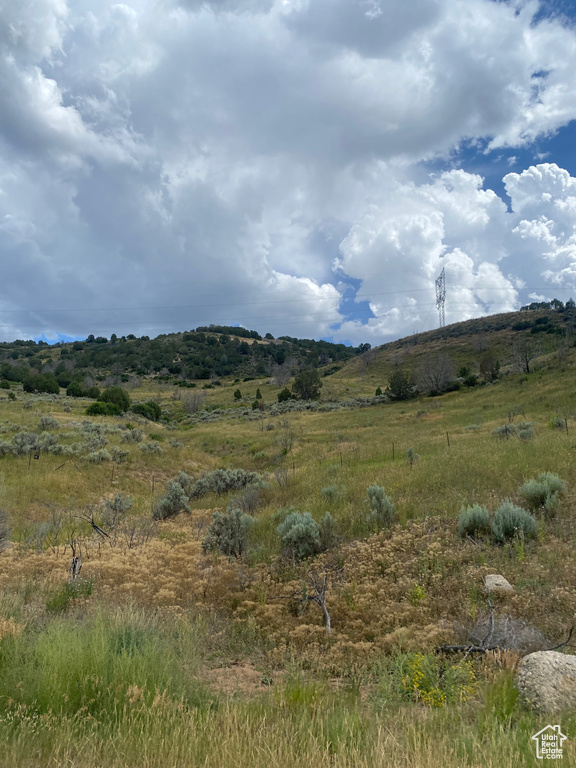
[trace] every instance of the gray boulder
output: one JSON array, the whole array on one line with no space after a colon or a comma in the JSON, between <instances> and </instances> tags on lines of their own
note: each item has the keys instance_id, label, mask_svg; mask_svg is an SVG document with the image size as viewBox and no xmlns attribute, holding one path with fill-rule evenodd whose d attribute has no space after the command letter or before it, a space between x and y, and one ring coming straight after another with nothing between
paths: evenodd
<instances>
[{"instance_id":1,"label":"gray boulder","mask_svg":"<svg viewBox=\"0 0 576 768\"><path fill-rule=\"evenodd\" d=\"M554 651L539 651L530 654L523 658L517 674L517 686L523 700L534 709L544 713L556 713L564 711L576 711L576 656L571 656Z\"/></svg>"}]
</instances>

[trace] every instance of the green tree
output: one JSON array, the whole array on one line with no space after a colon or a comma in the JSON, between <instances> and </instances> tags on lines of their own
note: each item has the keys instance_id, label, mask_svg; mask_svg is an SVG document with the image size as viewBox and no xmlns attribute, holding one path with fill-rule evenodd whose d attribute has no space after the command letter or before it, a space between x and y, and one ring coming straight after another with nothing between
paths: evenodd
<instances>
[{"instance_id":1,"label":"green tree","mask_svg":"<svg viewBox=\"0 0 576 768\"><path fill-rule=\"evenodd\" d=\"M417 392L413 383L411 375L399 368L394 371L389 380L387 393L392 399L401 401L410 399L414 397Z\"/></svg>"},{"instance_id":2,"label":"green tree","mask_svg":"<svg viewBox=\"0 0 576 768\"><path fill-rule=\"evenodd\" d=\"M84 389L79 381L75 380L68 385L66 392L67 396L72 397L82 397L86 394Z\"/></svg>"},{"instance_id":3,"label":"green tree","mask_svg":"<svg viewBox=\"0 0 576 768\"><path fill-rule=\"evenodd\" d=\"M234 398L237 400L241 400L242 396L240 389L236 389L234 393Z\"/></svg>"},{"instance_id":4,"label":"green tree","mask_svg":"<svg viewBox=\"0 0 576 768\"><path fill-rule=\"evenodd\" d=\"M292 392L298 397L303 400L317 400L320 396L320 390L323 385L317 370L311 369L302 372L296 377L292 387Z\"/></svg>"},{"instance_id":5,"label":"green tree","mask_svg":"<svg viewBox=\"0 0 576 768\"><path fill-rule=\"evenodd\" d=\"M131 400L127 392L119 386L107 387L98 399L102 402L115 404L119 408L121 413L125 412L130 408Z\"/></svg>"},{"instance_id":6,"label":"green tree","mask_svg":"<svg viewBox=\"0 0 576 768\"><path fill-rule=\"evenodd\" d=\"M277 396L278 402L284 402L289 400L292 398L292 394L288 388L285 388L279 392Z\"/></svg>"}]
</instances>

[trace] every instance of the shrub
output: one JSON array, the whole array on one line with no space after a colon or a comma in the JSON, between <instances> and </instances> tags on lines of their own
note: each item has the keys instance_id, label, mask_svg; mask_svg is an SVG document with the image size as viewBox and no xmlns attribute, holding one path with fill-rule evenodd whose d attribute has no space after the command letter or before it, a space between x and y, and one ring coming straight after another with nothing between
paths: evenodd
<instances>
[{"instance_id":1,"label":"shrub","mask_svg":"<svg viewBox=\"0 0 576 768\"><path fill-rule=\"evenodd\" d=\"M113 404L117 406L120 413L124 413L130 408L131 400L127 392L122 387L116 386L106 388L99 398L99 400L104 403Z\"/></svg>"},{"instance_id":2,"label":"shrub","mask_svg":"<svg viewBox=\"0 0 576 768\"><path fill-rule=\"evenodd\" d=\"M337 545L339 538L337 534L338 523L328 511L321 519L319 525L319 531L320 551L326 551L331 549Z\"/></svg>"},{"instance_id":3,"label":"shrub","mask_svg":"<svg viewBox=\"0 0 576 768\"><path fill-rule=\"evenodd\" d=\"M202 548L204 552L213 551L218 551L229 557L240 557L246 552L249 532L255 522L254 518L244 513L241 509L235 507L230 509L224 514L218 511L213 513L213 521L209 528L206 536L202 542Z\"/></svg>"},{"instance_id":4,"label":"shrub","mask_svg":"<svg viewBox=\"0 0 576 768\"><path fill-rule=\"evenodd\" d=\"M133 505L133 499L128 495L118 493L111 499L106 499L104 503L103 514L104 523L111 527L115 527L120 520L126 515Z\"/></svg>"},{"instance_id":5,"label":"shrub","mask_svg":"<svg viewBox=\"0 0 576 768\"><path fill-rule=\"evenodd\" d=\"M531 479L526 482L518 489L518 493L526 503L531 510L536 510L544 506L545 503L550 494L550 490L547 484L539 482L535 479Z\"/></svg>"},{"instance_id":6,"label":"shrub","mask_svg":"<svg viewBox=\"0 0 576 768\"><path fill-rule=\"evenodd\" d=\"M382 395L382 391L381 387L378 386L376 390L375 391L375 396L378 397Z\"/></svg>"},{"instance_id":7,"label":"shrub","mask_svg":"<svg viewBox=\"0 0 576 768\"><path fill-rule=\"evenodd\" d=\"M490 516L488 510L483 506L475 504L461 509L458 520L458 529L459 535L463 538L468 536L473 537L479 535L489 534L492 528Z\"/></svg>"},{"instance_id":8,"label":"shrub","mask_svg":"<svg viewBox=\"0 0 576 768\"><path fill-rule=\"evenodd\" d=\"M242 399L242 395L240 389L236 389L234 392L234 397L236 400L240 400Z\"/></svg>"},{"instance_id":9,"label":"shrub","mask_svg":"<svg viewBox=\"0 0 576 768\"><path fill-rule=\"evenodd\" d=\"M153 517L157 520L163 520L176 515L182 512L191 512L188 505L189 499L182 487L178 482L172 481L169 485L165 496L156 502L153 509Z\"/></svg>"},{"instance_id":10,"label":"shrub","mask_svg":"<svg viewBox=\"0 0 576 768\"><path fill-rule=\"evenodd\" d=\"M260 409L260 401L257 399L255 399L252 403L252 410L256 410Z\"/></svg>"},{"instance_id":11,"label":"shrub","mask_svg":"<svg viewBox=\"0 0 576 768\"><path fill-rule=\"evenodd\" d=\"M94 463L98 463L107 462L112 460L112 455L105 449L101 449L87 454L86 458L88 462Z\"/></svg>"},{"instance_id":12,"label":"shrub","mask_svg":"<svg viewBox=\"0 0 576 768\"><path fill-rule=\"evenodd\" d=\"M285 402L290 400L292 398L292 394L288 388L285 388L279 392L277 396L277 399L279 403Z\"/></svg>"},{"instance_id":13,"label":"shrub","mask_svg":"<svg viewBox=\"0 0 576 768\"><path fill-rule=\"evenodd\" d=\"M132 412L143 416L151 421L158 421L161 417L161 406L154 401L147 401L147 402L134 405L131 408Z\"/></svg>"},{"instance_id":14,"label":"shrub","mask_svg":"<svg viewBox=\"0 0 576 768\"><path fill-rule=\"evenodd\" d=\"M12 447L12 452L16 455L24 455L40 449L38 437L35 433L22 432L13 436L11 441Z\"/></svg>"},{"instance_id":15,"label":"shrub","mask_svg":"<svg viewBox=\"0 0 576 768\"><path fill-rule=\"evenodd\" d=\"M496 437L501 438L509 438L517 433L517 428L515 424L509 423L497 428L493 430L492 434Z\"/></svg>"},{"instance_id":16,"label":"shrub","mask_svg":"<svg viewBox=\"0 0 576 768\"><path fill-rule=\"evenodd\" d=\"M4 379L0 381L0 387L1 389L10 390L10 383L8 380Z\"/></svg>"},{"instance_id":17,"label":"shrub","mask_svg":"<svg viewBox=\"0 0 576 768\"><path fill-rule=\"evenodd\" d=\"M419 460L420 456L420 455L416 453L414 448L410 447L407 451L406 454L410 467L412 467L415 462Z\"/></svg>"},{"instance_id":18,"label":"shrub","mask_svg":"<svg viewBox=\"0 0 576 768\"><path fill-rule=\"evenodd\" d=\"M454 664L447 664L431 654L411 654L398 654L391 664L392 679L398 687L402 698L425 704L431 707L441 707L448 703L457 703L468 700L476 694L477 684L472 661L464 660Z\"/></svg>"},{"instance_id":19,"label":"shrub","mask_svg":"<svg viewBox=\"0 0 576 768\"><path fill-rule=\"evenodd\" d=\"M55 394L59 394L60 387L56 378L51 372L46 374L32 375L23 382L23 387L24 391L32 393L33 392Z\"/></svg>"},{"instance_id":20,"label":"shrub","mask_svg":"<svg viewBox=\"0 0 576 768\"><path fill-rule=\"evenodd\" d=\"M532 427L527 427L523 428L518 428L518 435L519 439L525 441L530 440L534 438L534 432Z\"/></svg>"},{"instance_id":21,"label":"shrub","mask_svg":"<svg viewBox=\"0 0 576 768\"><path fill-rule=\"evenodd\" d=\"M535 511L540 509L544 511L547 517L553 517L557 510L561 496L566 492L566 483L555 474L545 472L538 475L537 479L530 479L518 489L518 493L532 510Z\"/></svg>"},{"instance_id":22,"label":"shrub","mask_svg":"<svg viewBox=\"0 0 576 768\"><path fill-rule=\"evenodd\" d=\"M566 483L554 473L544 472L537 475L537 481L546 484L550 490L551 493L557 493L562 496L566 491Z\"/></svg>"},{"instance_id":23,"label":"shrub","mask_svg":"<svg viewBox=\"0 0 576 768\"><path fill-rule=\"evenodd\" d=\"M396 517L396 513L395 506L391 498L386 494L385 487L374 484L367 488L367 496L371 506L371 511L368 516L368 523L378 529L391 526Z\"/></svg>"},{"instance_id":24,"label":"shrub","mask_svg":"<svg viewBox=\"0 0 576 768\"><path fill-rule=\"evenodd\" d=\"M195 482L194 478L184 471L181 470L173 481L176 482L181 486L186 495L190 498L192 497L191 491L193 486Z\"/></svg>"},{"instance_id":25,"label":"shrub","mask_svg":"<svg viewBox=\"0 0 576 768\"><path fill-rule=\"evenodd\" d=\"M566 419L556 416L554 416L550 423L553 428L558 429L565 430L566 428Z\"/></svg>"},{"instance_id":26,"label":"shrub","mask_svg":"<svg viewBox=\"0 0 576 768\"><path fill-rule=\"evenodd\" d=\"M123 433L121 438L121 442L125 442L140 443L144 436L144 432L140 429L133 428L129 429Z\"/></svg>"},{"instance_id":27,"label":"shrub","mask_svg":"<svg viewBox=\"0 0 576 768\"><path fill-rule=\"evenodd\" d=\"M326 502L330 504L334 503L340 499L340 493L338 488L335 484L330 486L327 486L321 489L321 496Z\"/></svg>"},{"instance_id":28,"label":"shrub","mask_svg":"<svg viewBox=\"0 0 576 768\"><path fill-rule=\"evenodd\" d=\"M108 402L95 402L88 407L85 412L86 414L91 416L98 415L121 415L121 410L116 404Z\"/></svg>"},{"instance_id":29,"label":"shrub","mask_svg":"<svg viewBox=\"0 0 576 768\"><path fill-rule=\"evenodd\" d=\"M527 511L513 504L511 500L507 499L501 505L495 512L492 524L492 532L494 537L499 543L503 543L507 540L519 537L534 538L537 534L537 524L535 518Z\"/></svg>"},{"instance_id":30,"label":"shrub","mask_svg":"<svg viewBox=\"0 0 576 768\"><path fill-rule=\"evenodd\" d=\"M85 391L81 383L77 380L73 380L68 386L66 390L67 396L76 398L83 397L87 396Z\"/></svg>"},{"instance_id":31,"label":"shrub","mask_svg":"<svg viewBox=\"0 0 576 768\"><path fill-rule=\"evenodd\" d=\"M159 443L155 441L150 441L152 442L145 443L139 446L141 451L144 453L151 453L159 455L163 453L163 450Z\"/></svg>"},{"instance_id":32,"label":"shrub","mask_svg":"<svg viewBox=\"0 0 576 768\"><path fill-rule=\"evenodd\" d=\"M300 560L311 556L320 552L321 547L320 540L320 528L309 512L299 512L291 507L283 522L278 526L277 531L282 541L284 552L295 559Z\"/></svg>"},{"instance_id":33,"label":"shrub","mask_svg":"<svg viewBox=\"0 0 576 768\"><path fill-rule=\"evenodd\" d=\"M191 489L191 498L199 498L210 492L220 494L243 488L249 485L256 487L262 487L262 478L259 473L238 468L240 469L217 469L207 474L195 482Z\"/></svg>"},{"instance_id":34,"label":"shrub","mask_svg":"<svg viewBox=\"0 0 576 768\"><path fill-rule=\"evenodd\" d=\"M46 431L50 430L59 429L61 425L56 419L48 415L45 415L41 417L39 424L39 429L42 431Z\"/></svg>"},{"instance_id":35,"label":"shrub","mask_svg":"<svg viewBox=\"0 0 576 768\"><path fill-rule=\"evenodd\" d=\"M111 450L112 456L113 461L117 463L124 463L127 461L129 454L129 450L124 450L114 445Z\"/></svg>"}]
</instances>

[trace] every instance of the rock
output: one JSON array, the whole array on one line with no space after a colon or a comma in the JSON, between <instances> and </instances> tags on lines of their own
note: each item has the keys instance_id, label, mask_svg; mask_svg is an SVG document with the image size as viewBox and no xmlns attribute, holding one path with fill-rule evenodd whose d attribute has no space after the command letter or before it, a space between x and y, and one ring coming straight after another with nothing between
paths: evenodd
<instances>
[{"instance_id":1,"label":"rock","mask_svg":"<svg viewBox=\"0 0 576 768\"><path fill-rule=\"evenodd\" d=\"M513 592L514 589L510 583L502 575L494 574L490 574L485 577L485 584L487 588L491 591L498 591Z\"/></svg>"},{"instance_id":2,"label":"rock","mask_svg":"<svg viewBox=\"0 0 576 768\"><path fill-rule=\"evenodd\" d=\"M556 713L564 711L576 711L576 657L553 651L540 651L530 654L523 659L517 675L517 686L524 701L533 708L544 713Z\"/></svg>"}]
</instances>

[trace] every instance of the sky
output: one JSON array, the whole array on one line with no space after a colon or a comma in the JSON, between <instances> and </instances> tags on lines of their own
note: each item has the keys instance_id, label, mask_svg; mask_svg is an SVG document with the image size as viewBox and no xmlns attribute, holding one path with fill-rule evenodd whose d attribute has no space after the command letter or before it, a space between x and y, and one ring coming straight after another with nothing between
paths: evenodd
<instances>
[{"instance_id":1,"label":"sky","mask_svg":"<svg viewBox=\"0 0 576 768\"><path fill-rule=\"evenodd\" d=\"M88 334L154 336L210 324L242 325L263 333L376 345L438 326L434 281L444 268L446 278L446 323L513 310L533 301L576 298L576 8L573 0L103 0L0 0L0 340L85 338Z\"/></svg>"}]
</instances>

